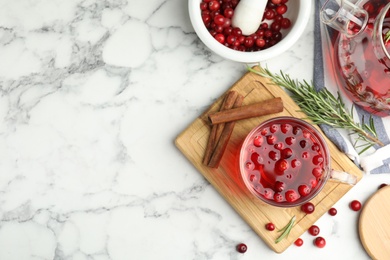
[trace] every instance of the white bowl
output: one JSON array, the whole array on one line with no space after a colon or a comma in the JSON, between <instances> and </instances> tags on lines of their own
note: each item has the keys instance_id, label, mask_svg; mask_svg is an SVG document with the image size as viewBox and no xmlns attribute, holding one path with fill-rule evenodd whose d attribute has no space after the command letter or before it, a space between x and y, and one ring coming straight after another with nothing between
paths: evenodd
<instances>
[{"instance_id":1,"label":"white bowl","mask_svg":"<svg viewBox=\"0 0 390 260\"><path fill-rule=\"evenodd\" d=\"M283 16L290 19L292 23L291 27L287 30L283 30L283 36L282 40L273 46L266 49L254 52L244 52L231 49L216 41L211 35L202 21L200 6L201 0L189 0L189 13L190 19L196 33L205 45L214 52L222 57L233 61L247 63L255 63L269 59L279 55L289 49L299 38L302 34L307 24L310 17L312 2L311 0L289 0L288 5L288 11Z\"/></svg>"}]
</instances>

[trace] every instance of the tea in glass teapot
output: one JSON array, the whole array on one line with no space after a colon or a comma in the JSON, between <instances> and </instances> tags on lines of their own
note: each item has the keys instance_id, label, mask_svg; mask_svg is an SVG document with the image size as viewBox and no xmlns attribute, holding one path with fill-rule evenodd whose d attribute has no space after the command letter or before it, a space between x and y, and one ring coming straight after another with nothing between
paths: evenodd
<instances>
[{"instance_id":1,"label":"tea in glass teapot","mask_svg":"<svg viewBox=\"0 0 390 260\"><path fill-rule=\"evenodd\" d=\"M345 91L352 101L370 113L380 116L385 116L390 115L390 58L389 54L390 50L390 0L360 0L355 3L345 0L327 0L322 7L320 13L321 21L327 25L339 31L338 36L334 44L334 59L336 72Z\"/></svg>"}]
</instances>

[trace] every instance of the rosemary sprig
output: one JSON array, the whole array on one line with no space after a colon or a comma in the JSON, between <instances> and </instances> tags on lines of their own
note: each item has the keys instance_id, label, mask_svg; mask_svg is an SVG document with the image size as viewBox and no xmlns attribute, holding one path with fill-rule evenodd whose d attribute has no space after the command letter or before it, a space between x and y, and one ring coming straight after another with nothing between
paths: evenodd
<instances>
[{"instance_id":1,"label":"rosemary sprig","mask_svg":"<svg viewBox=\"0 0 390 260\"><path fill-rule=\"evenodd\" d=\"M288 236L295 222L296 218L297 217L293 216L286 226L282 228L282 229L278 231L283 233L275 240L275 243L279 243L282 240L287 236Z\"/></svg>"},{"instance_id":2,"label":"rosemary sprig","mask_svg":"<svg viewBox=\"0 0 390 260\"><path fill-rule=\"evenodd\" d=\"M385 44L387 44L387 43L390 39L390 30L388 31L387 31L384 37Z\"/></svg>"},{"instance_id":3,"label":"rosemary sprig","mask_svg":"<svg viewBox=\"0 0 390 260\"><path fill-rule=\"evenodd\" d=\"M374 125L373 119L370 115L369 124L360 124L355 122L353 118L353 111L348 111L345 106L339 93L335 96L325 88L319 91L316 91L313 85L304 80L303 82L291 79L290 77L282 72L279 74L275 74L265 68L260 67L260 70L254 69L248 66L248 70L254 73L264 77L270 78L274 84L285 88L291 93L294 100L311 121L315 124L325 124L337 128L342 128L348 130L353 134L357 134L357 138L354 144L355 148L359 147L361 149L359 153L362 153L371 147L376 144L383 146L383 143L378 139ZM358 145L359 141L363 144ZM362 121L364 123L364 117Z\"/></svg>"}]
</instances>

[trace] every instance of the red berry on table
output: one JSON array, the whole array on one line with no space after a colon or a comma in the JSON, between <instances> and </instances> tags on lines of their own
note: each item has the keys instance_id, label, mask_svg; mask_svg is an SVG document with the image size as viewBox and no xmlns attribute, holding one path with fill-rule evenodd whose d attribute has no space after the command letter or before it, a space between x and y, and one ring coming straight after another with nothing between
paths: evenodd
<instances>
[{"instance_id":1,"label":"red berry on table","mask_svg":"<svg viewBox=\"0 0 390 260\"><path fill-rule=\"evenodd\" d=\"M301 209L304 213L309 214L313 213L315 209L315 207L313 203L309 202L306 203L301 206Z\"/></svg>"},{"instance_id":2,"label":"red berry on table","mask_svg":"<svg viewBox=\"0 0 390 260\"><path fill-rule=\"evenodd\" d=\"M271 231L275 230L275 225L274 224L270 222L271 223L267 223L265 227L266 227L267 230Z\"/></svg>"},{"instance_id":3,"label":"red berry on table","mask_svg":"<svg viewBox=\"0 0 390 260\"><path fill-rule=\"evenodd\" d=\"M314 225L312 225L308 230L309 234L311 234L313 236L317 236L320 232L320 230L318 226Z\"/></svg>"},{"instance_id":4,"label":"red berry on table","mask_svg":"<svg viewBox=\"0 0 390 260\"><path fill-rule=\"evenodd\" d=\"M359 211L360 210L362 205L361 204L358 200L353 200L352 202L351 200L350 207L351 209L355 211Z\"/></svg>"},{"instance_id":5,"label":"red berry on table","mask_svg":"<svg viewBox=\"0 0 390 260\"><path fill-rule=\"evenodd\" d=\"M318 248L322 248L325 247L326 243L326 240L322 237L317 237L316 239L315 237L314 244L314 245L318 247Z\"/></svg>"},{"instance_id":6,"label":"red berry on table","mask_svg":"<svg viewBox=\"0 0 390 260\"><path fill-rule=\"evenodd\" d=\"M335 208L330 208L328 212L331 216L335 216L337 213L337 209Z\"/></svg>"},{"instance_id":7,"label":"red berry on table","mask_svg":"<svg viewBox=\"0 0 390 260\"><path fill-rule=\"evenodd\" d=\"M245 253L247 251L247 247L246 244L242 243L241 243L237 245L236 248L239 253Z\"/></svg>"},{"instance_id":8,"label":"red berry on table","mask_svg":"<svg viewBox=\"0 0 390 260\"><path fill-rule=\"evenodd\" d=\"M294 243L295 245L299 247L303 245L303 240L300 238L298 238Z\"/></svg>"}]
</instances>

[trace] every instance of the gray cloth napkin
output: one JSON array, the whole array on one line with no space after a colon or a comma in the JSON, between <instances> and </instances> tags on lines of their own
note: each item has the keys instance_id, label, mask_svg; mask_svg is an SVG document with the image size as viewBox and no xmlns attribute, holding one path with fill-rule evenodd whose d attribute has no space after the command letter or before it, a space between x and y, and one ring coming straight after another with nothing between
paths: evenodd
<instances>
[{"instance_id":1,"label":"gray cloth napkin","mask_svg":"<svg viewBox=\"0 0 390 260\"><path fill-rule=\"evenodd\" d=\"M386 145L382 147L377 145L359 155L359 150L353 146L357 137L352 135L343 129L337 129L324 124L320 126L325 134L337 147L354 161L366 174L390 173L390 117L381 117L373 116L375 128L379 139ZM350 109L353 105L347 96L343 95L343 91L338 88L337 80L334 75L333 60L333 49L332 40L337 32L331 28L321 23L319 16L320 9L327 0L319 0L315 2L315 22L314 35L315 39L314 52L314 67L313 82L316 89L319 90L325 87L335 95L340 94L346 106ZM354 106L354 120L360 123L370 118L370 114L358 106Z\"/></svg>"}]
</instances>

